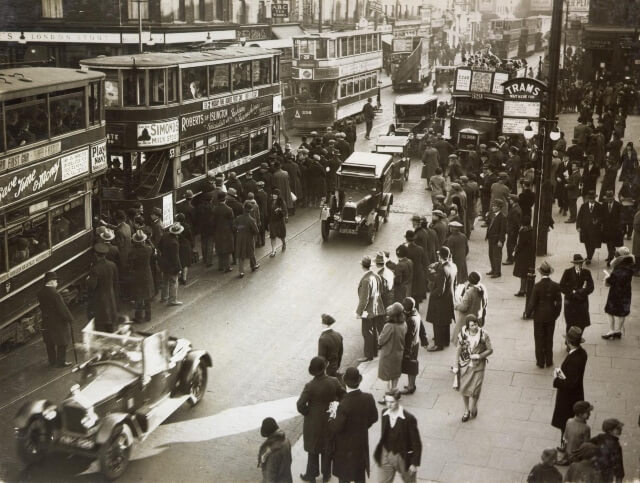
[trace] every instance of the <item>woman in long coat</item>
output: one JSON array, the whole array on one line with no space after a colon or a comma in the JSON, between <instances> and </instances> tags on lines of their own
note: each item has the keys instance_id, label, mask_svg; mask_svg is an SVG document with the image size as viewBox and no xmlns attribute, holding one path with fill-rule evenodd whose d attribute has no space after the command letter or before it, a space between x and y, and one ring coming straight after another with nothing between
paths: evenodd
<instances>
[{"instance_id":1,"label":"woman in long coat","mask_svg":"<svg viewBox=\"0 0 640 483\"><path fill-rule=\"evenodd\" d=\"M402 302L407 330L405 337L403 360L401 364L402 372L408 376L408 384L401 393L406 394L413 394L416 389L416 377L419 372L418 354L420 345L420 338L419 333L421 325L420 315L416 309L415 300L410 297L406 297Z\"/></svg>"},{"instance_id":2,"label":"woman in long coat","mask_svg":"<svg viewBox=\"0 0 640 483\"><path fill-rule=\"evenodd\" d=\"M214 207L211 215L214 237L215 250L218 256L218 270L232 271L228 265L228 256L233 253L234 249L233 224L234 215L232 209L224 203L226 196L222 191L218 195L218 200Z\"/></svg>"},{"instance_id":3,"label":"woman in long coat","mask_svg":"<svg viewBox=\"0 0 640 483\"><path fill-rule=\"evenodd\" d=\"M378 377L382 380L388 382L389 389L397 388L397 384L402 372L401 370L405 344L405 337L407 330L407 326L404 320L404 310L402 304L397 302L387 308L386 314L388 318L378 338L379 352L380 357L378 371Z\"/></svg>"},{"instance_id":4,"label":"woman in long coat","mask_svg":"<svg viewBox=\"0 0 640 483\"><path fill-rule=\"evenodd\" d=\"M282 242L282 251L286 251L286 224L288 220L288 214L287 205L281 197L279 189L274 189L271 194L271 198L269 201L268 213L269 227L269 233L272 250L270 256L273 257L276 255L275 243L277 238L280 238Z\"/></svg>"},{"instance_id":5,"label":"woman in long coat","mask_svg":"<svg viewBox=\"0 0 640 483\"><path fill-rule=\"evenodd\" d=\"M632 142L628 142L622 154L621 160L621 164L620 181L630 181L633 179L635 172L638 167L638 162L637 153Z\"/></svg>"},{"instance_id":6,"label":"woman in long coat","mask_svg":"<svg viewBox=\"0 0 640 483\"><path fill-rule=\"evenodd\" d=\"M634 272L635 258L627 247L620 247L616 249L616 255L614 259L611 263L612 272L605 279L605 283L609 287L609 291L606 304L604 309L609 318L610 330L601 337L608 339L620 339L624 330L624 323L626 318L630 312L632 292L631 285Z\"/></svg>"},{"instance_id":7,"label":"woman in long coat","mask_svg":"<svg viewBox=\"0 0 640 483\"><path fill-rule=\"evenodd\" d=\"M618 193L618 198L621 205L620 223L622 228L623 236L626 235L626 239L631 239L633 232L633 226L637 203L637 192L634 188L631 180L625 180L623 183Z\"/></svg>"},{"instance_id":8,"label":"woman in long coat","mask_svg":"<svg viewBox=\"0 0 640 483\"><path fill-rule=\"evenodd\" d=\"M153 250L147 242L147 235L141 230L137 230L132 237L132 248L129 254L128 260L132 283L129 288L131 296L135 302L135 314L133 320L136 322L151 321L151 301L155 295L152 268L152 264Z\"/></svg>"},{"instance_id":9,"label":"woman in long coat","mask_svg":"<svg viewBox=\"0 0 640 483\"><path fill-rule=\"evenodd\" d=\"M236 218L234 222L236 230L236 258L238 261L238 269L240 278L244 277L244 263L247 258L250 260L250 266L252 271L258 270L259 266L256 261L255 254L255 239L259 232L257 224L250 212L254 211L255 204L248 200L243 203L243 209L244 213Z\"/></svg>"},{"instance_id":10,"label":"woman in long coat","mask_svg":"<svg viewBox=\"0 0 640 483\"><path fill-rule=\"evenodd\" d=\"M184 213L178 213L175 217L175 221L181 223L184 228L183 232L178 236L179 246L179 255L182 268L182 272L179 281L182 285L186 285L188 277L188 270L192 263L193 253L193 234L191 226L186 220Z\"/></svg>"},{"instance_id":11,"label":"woman in long coat","mask_svg":"<svg viewBox=\"0 0 640 483\"><path fill-rule=\"evenodd\" d=\"M514 252L514 263L513 276L520 278L520 289L514 296L522 297L526 295L526 284L527 276L535 248L533 232L530 219L527 217L523 222L518 234L518 238Z\"/></svg>"},{"instance_id":12,"label":"woman in long coat","mask_svg":"<svg viewBox=\"0 0 640 483\"><path fill-rule=\"evenodd\" d=\"M602 203L604 200L606 192L615 190L615 187L617 172L620 167L613 157L607 156L605 163L605 173L602 182L600 191L599 200Z\"/></svg>"}]
</instances>

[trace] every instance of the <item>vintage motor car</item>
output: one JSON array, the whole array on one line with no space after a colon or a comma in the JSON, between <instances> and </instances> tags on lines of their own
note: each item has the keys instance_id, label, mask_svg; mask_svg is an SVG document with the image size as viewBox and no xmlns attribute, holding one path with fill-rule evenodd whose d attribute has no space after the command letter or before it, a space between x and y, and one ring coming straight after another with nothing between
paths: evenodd
<instances>
[{"instance_id":1,"label":"vintage motor car","mask_svg":"<svg viewBox=\"0 0 640 483\"><path fill-rule=\"evenodd\" d=\"M397 185L402 192L404 181L408 181L411 160L410 151L410 142L411 140L409 136L379 136L376 142L375 153L391 154L393 158L392 173L392 189Z\"/></svg>"},{"instance_id":2,"label":"vintage motor car","mask_svg":"<svg viewBox=\"0 0 640 483\"><path fill-rule=\"evenodd\" d=\"M393 196L390 192L392 180L393 157L388 154L354 152L343 162L337 173L337 187L339 198L332 194L328 200L323 200L320 217L322 237L324 241L328 240L331 230L336 230L340 233L356 235L364 235L369 244L373 243L380 225L380 221L386 222L390 213L390 208L393 202Z\"/></svg>"},{"instance_id":3,"label":"vintage motor car","mask_svg":"<svg viewBox=\"0 0 640 483\"><path fill-rule=\"evenodd\" d=\"M422 93L420 94L409 94L396 97L394 104L394 109L395 131L396 135L405 136L412 134L415 136L423 134L425 129L427 129L433 125L438 103L438 97Z\"/></svg>"},{"instance_id":4,"label":"vintage motor car","mask_svg":"<svg viewBox=\"0 0 640 483\"><path fill-rule=\"evenodd\" d=\"M42 461L49 452L55 451L81 455L98 460L100 470L107 479L117 479L126 470L134 443L141 441L185 402L195 407L202 399L206 391L208 369L212 364L210 355L205 350L194 350L187 339L168 337L166 331L151 334L135 332L121 334L95 331L91 321L83 330L83 343L88 359L72 369L79 374L79 383L72 386L68 397L58 405L46 399L28 402L18 412L14 421L18 454L25 463L32 464Z\"/></svg>"}]
</instances>

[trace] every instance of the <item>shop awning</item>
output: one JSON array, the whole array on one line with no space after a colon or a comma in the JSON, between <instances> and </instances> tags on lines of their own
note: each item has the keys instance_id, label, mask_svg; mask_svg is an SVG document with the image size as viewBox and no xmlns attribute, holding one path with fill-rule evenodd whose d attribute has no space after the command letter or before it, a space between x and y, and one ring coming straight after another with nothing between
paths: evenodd
<instances>
[{"instance_id":1,"label":"shop awning","mask_svg":"<svg viewBox=\"0 0 640 483\"><path fill-rule=\"evenodd\" d=\"M271 28L273 36L277 39L282 39L291 38L297 36L303 36L307 34L303 31L297 23L293 25L279 26L272 26Z\"/></svg>"},{"instance_id":2,"label":"shop awning","mask_svg":"<svg viewBox=\"0 0 640 483\"><path fill-rule=\"evenodd\" d=\"M381 36L382 42L383 42L389 45L392 45L393 37L394 37L393 34L382 34Z\"/></svg>"}]
</instances>

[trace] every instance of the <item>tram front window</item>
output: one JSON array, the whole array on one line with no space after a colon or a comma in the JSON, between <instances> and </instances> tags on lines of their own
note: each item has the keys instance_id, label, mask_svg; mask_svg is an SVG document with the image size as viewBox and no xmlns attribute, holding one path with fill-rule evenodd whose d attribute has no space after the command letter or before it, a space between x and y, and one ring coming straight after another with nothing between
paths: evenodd
<instances>
[{"instance_id":1,"label":"tram front window","mask_svg":"<svg viewBox=\"0 0 640 483\"><path fill-rule=\"evenodd\" d=\"M20 225L9 230L8 236L9 258L10 269L36 256L49 248L49 241L48 216L46 212L27 221Z\"/></svg>"},{"instance_id":2,"label":"tram front window","mask_svg":"<svg viewBox=\"0 0 640 483\"><path fill-rule=\"evenodd\" d=\"M252 61L252 65L253 85L255 86L259 85L263 85L271 83L271 58L265 59L256 60Z\"/></svg>"},{"instance_id":3,"label":"tram front window","mask_svg":"<svg viewBox=\"0 0 640 483\"><path fill-rule=\"evenodd\" d=\"M251 87L251 73L250 75L251 66L250 62L243 62L239 63L232 63L233 87L234 90L242 89Z\"/></svg>"},{"instance_id":4,"label":"tram front window","mask_svg":"<svg viewBox=\"0 0 640 483\"><path fill-rule=\"evenodd\" d=\"M229 76L230 68L229 64L222 64L218 65L209 66L209 94L216 94L230 91L230 83Z\"/></svg>"},{"instance_id":5,"label":"tram front window","mask_svg":"<svg viewBox=\"0 0 640 483\"><path fill-rule=\"evenodd\" d=\"M149 70L149 82L151 94L150 96L151 100L151 105L163 105L165 102L165 92L164 69Z\"/></svg>"},{"instance_id":6,"label":"tram front window","mask_svg":"<svg viewBox=\"0 0 640 483\"><path fill-rule=\"evenodd\" d=\"M336 81L328 81L326 82L299 82L296 87L296 98L298 102L319 103L326 103L333 102L336 98Z\"/></svg>"},{"instance_id":7,"label":"tram front window","mask_svg":"<svg viewBox=\"0 0 640 483\"><path fill-rule=\"evenodd\" d=\"M207 66L201 67L182 69L182 90L183 100L188 100L201 98L207 95Z\"/></svg>"},{"instance_id":8,"label":"tram front window","mask_svg":"<svg viewBox=\"0 0 640 483\"><path fill-rule=\"evenodd\" d=\"M60 91L59 95L50 97L51 127L51 136L61 135L74 130L84 128L85 118L83 106L84 104L84 88L65 91Z\"/></svg>"},{"instance_id":9,"label":"tram front window","mask_svg":"<svg viewBox=\"0 0 640 483\"><path fill-rule=\"evenodd\" d=\"M457 99L456 104L455 112L457 116L475 116L496 117L500 116L500 106L498 102L485 100L479 100L467 99L463 100Z\"/></svg>"},{"instance_id":10,"label":"tram front window","mask_svg":"<svg viewBox=\"0 0 640 483\"><path fill-rule=\"evenodd\" d=\"M139 71L125 70L122 72L123 78L123 90L124 106L140 106L145 105L146 101L145 90L145 71Z\"/></svg>"},{"instance_id":11,"label":"tram front window","mask_svg":"<svg viewBox=\"0 0 640 483\"><path fill-rule=\"evenodd\" d=\"M37 96L37 98L32 98L18 99L15 101L8 101L5 103L6 109L6 124L7 150L20 146L28 145L47 138L48 134L46 107L44 96Z\"/></svg>"}]
</instances>

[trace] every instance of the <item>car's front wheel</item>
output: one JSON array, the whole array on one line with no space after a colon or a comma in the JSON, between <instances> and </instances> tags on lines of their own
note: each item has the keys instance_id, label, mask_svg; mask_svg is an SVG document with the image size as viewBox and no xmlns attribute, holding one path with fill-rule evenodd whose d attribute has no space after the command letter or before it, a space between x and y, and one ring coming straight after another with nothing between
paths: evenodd
<instances>
[{"instance_id":1,"label":"car's front wheel","mask_svg":"<svg viewBox=\"0 0 640 483\"><path fill-rule=\"evenodd\" d=\"M49 448L51 441L51 431L45 419L41 416L37 416L32 418L26 428L20 430L17 435L17 449L19 457L27 464L32 464L37 463L43 460Z\"/></svg>"},{"instance_id":2,"label":"car's front wheel","mask_svg":"<svg viewBox=\"0 0 640 483\"><path fill-rule=\"evenodd\" d=\"M330 224L329 220L322 220L321 223L321 233L323 241L327 241L329 237L330 231Z\"/></svg>"},{"instance_id":3,"label":"car's front wheel","mask_svg":"<svg viewBox=\"0 0 640 483\"><path fill-rule=\"evenodd\" d=\"M196 406L202 399L206 391L207 383L207 369L204 363L200 362L191 378L189 385L189 402L191 406Z\"/></svg>"},{"instance_id":4,"label":"car's front wheel","mask_svg":"<svg viewBox=\"0 0 640 483\"><path fill-rule=\"evenodd\" d=\"M125 471L129 463L133 441L133 435L128 425L124 424L119 424L113 428L111 435L105 444L100 448L99 455L100 470L108 480L114 480L120 477Z\"/></svg>"}]
</instances>

